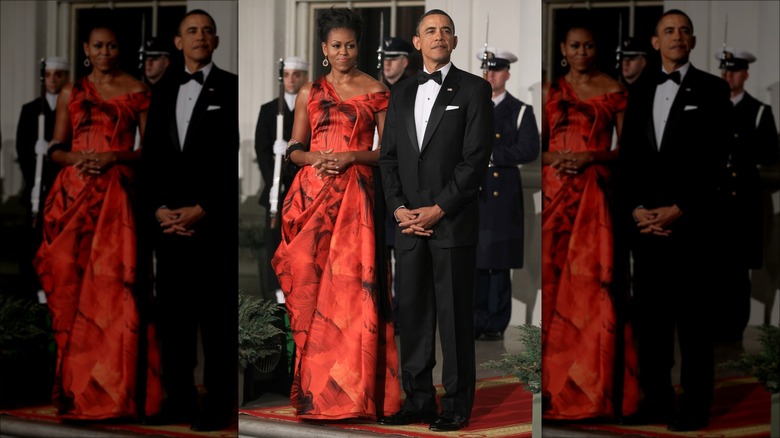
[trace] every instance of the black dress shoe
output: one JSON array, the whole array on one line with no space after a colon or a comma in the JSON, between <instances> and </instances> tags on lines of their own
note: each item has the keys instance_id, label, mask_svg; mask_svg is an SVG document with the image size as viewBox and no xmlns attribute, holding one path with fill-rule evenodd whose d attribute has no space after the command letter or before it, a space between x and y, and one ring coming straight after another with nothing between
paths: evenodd
<instances>
[{"instance_id":1,"label":"black dress shoe","mask_svg":"<svg viewBox=\"0 0 780 438\"><path fill-rule=\"evenodd\" d=\"M231 426L232 422L230 418L202 417L191 425L191 430L201 432L214 431L226 429Z\"/></svg>"},{"instance_id":2,"label":"black dress shoe","mask_svg":"<svg viewBox=\"0 0 780 438\"><path fill-rule=\"evenodd\" d=\"M680 417L668 425L668 430L678 432L682 432L699 430L705 428L708 424L707 418L687 417Z\"/></svg>"},{"instance_id":3,"label":"black dress shoe","mask_svg":"<svg viewBox=\"0 0 780 438\"><path fill-rule=\"evenodd\" d=\"M164 409L158 414L146 417L141 420L141 423L148 426L161 426L165 425L189 423L192 421L192 415L186 412L167 409Z\"/></svg>"},{"instance_id":4,"label":"black dress shoe","mask_svg":"<svg viewBox=\"0 0 780 438\"><path fill-rule=\"evenodd\" d=\"M439 416L434 422L430 424L429 429L433 431L456 431L462 429L468 425L468 418L458 415L451 417Z\"/></svg>"},{"instance_id":5,"label":"black dress shoe","mask_svg":"<svg viewBox=\"0 0 780 438\"><path fill-rule=\"evenodd\" d=\"M503 333L496 331L485 331L482 335L481 340L490 341L499 341L504 339Z\"/></svg>"},{"instance_id":6,"label":"black dress shoe","mask_svg":"<svg viewBox=\"0 0 780 438\"><path fill-rule=\"evenodd\" d=\"M431 423L436 417L436 413L420 412L414 412L402 410L390 416L383 417L378 420L379 424L392 426L413 424L418 423Z\"/></svg>"}]
</instances>

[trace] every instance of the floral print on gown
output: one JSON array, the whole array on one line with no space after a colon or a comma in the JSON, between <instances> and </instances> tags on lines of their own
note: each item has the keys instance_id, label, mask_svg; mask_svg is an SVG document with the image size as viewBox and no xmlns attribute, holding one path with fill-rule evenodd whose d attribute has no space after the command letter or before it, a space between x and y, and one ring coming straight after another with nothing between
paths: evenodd
<instances>
[{"instance_id":1,"label":"floral print on gown","mask_svg":"<svg viewBox=\"0 0 780 438\"><path fill-rule=\"evenodd\" d=\"M542 280L543 414L546 419L578 419L631 414L636 411L639 397L635 352L630 325L618 323L611 287L613 266L613 231L609 201L609 169L601 164L592 164L576 175L556 176L554 167L543 167L542 260ZM563 77L550 85L545 111L549 128L549 152L568 150L575 152L610 150L617 113L625 110L627 99L626 92L613 92L581 100ZM620 411L616 411L615 400L622 400ZM617 382L622 381L622 394Z\"/></svg>"},{"instance_id":2,"label":"floral print on gown","mask_svg":"<svg viewBox=\"0 0 780 438\"><path fill-rule=\"evenodd\" d=\"M155 413L159 411L162 394L159 377L159 357L152 324L142 325L134 292L136 257L135 223L131 195L133 188L133 170L127 165L115 164L99 175L82 178L73 166L64 167L58 174L44 205L44 237L34 262L47 297L57 349L56 371L52 400L63 418L93 420ZM84 78L74 83L68 106L72 127L72 151L128 151L134 148L139 114L149 107L149 92L137 92L103 100L90 82ZM138 406L140 396L145 396L144 406Z\"/></svg>"},{"instance_id":3,"label":"floral print on gown","mask_svg":"<svg viewBox=\"0 0 780 438\"><path fill-rule=\"evenodd\" d=\"M376 259L374 199L376 195L373 166L353 164L338 176L319 179L311 166L305 166L297 174L282 207L282 242L271 261L285 295L294 341L297 348L291 402L300 418L312 419L375 418L395 413L400 407L400 390L398 361L391 316L381 309L389 308L388 287L378 282L388 282L386 267L376 265ZM311 151L370 151L373 145L375 113L386 110L389 96L387 92L364 94L343 101L323 76L312 84L307 108L312 129Z\"/></svg>"}]
</instances>

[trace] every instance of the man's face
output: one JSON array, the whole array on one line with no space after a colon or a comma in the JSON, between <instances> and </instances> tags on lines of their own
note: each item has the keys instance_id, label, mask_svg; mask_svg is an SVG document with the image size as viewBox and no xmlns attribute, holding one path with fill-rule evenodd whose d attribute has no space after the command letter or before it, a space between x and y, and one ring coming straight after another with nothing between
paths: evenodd
<instances>
[{"instance_id":1,"label":"man's face","mask_svg":"<svg viewBox=\"0 0 780 438\"><path fill-rule=\"evenodd\" d=\"M499 70L489 70L487 76L487 81L490 83L493 93L505 91L505 84L510 77L509 68L503 68Z\"/></svg>"},{"instance_id":2,"label":"man's face","mask_svg":"<svg viewBox=\"0 0 780 438\"><path fill-rule=\"evenodd\" d=\"M625 80L630 83L634 82L639 76L642 72L647 62L645 56L639 55L638 56L624 57L622 61L622 74Z\"/></svg>"},{"instance_id":3,"label":"man's face","mask_svg":"<svg viewBox=\"0 0 780 438\"><path fill-rule=\"evenodd\" d=\"M47 92L51 94L58 94L69 79L69 73L64 70L53 70L47 69L45 72L45 87Z\"/></svg>"},{"instance_id":4,"label":"man's face","mask_svg":"<svg viewBox=\"0 0 780 438\"><path fill-rule=\"evenodd\" d=\"M181 24L179 29L179 33L175 38L174 42L178 50L182 51L186 61L194 62L203 65L208 64L211 60L212 55L214 51L218 46L219 41L214 25L208 16L200 14L194 14L185 18Z\"/></svg>"},{"instance_id":5,"label":"man's face","mask_svg":"<svg viewBox=\"0 0 780 438\"><path fill-rule=\"evenodd\" d=\"M679 64L683 64L687 62L691 51L695 46L696 40L692 33L692 26L685 16L676 14L671 14L664 17L657 25L656 32L651 41L655 50L659 50L662 60Z\"/></svg>"},{"instance_id":6,"label":"man's face","mask_svg":"<svg viewBox=\"0 0 780 438\"><path fill-rule=\"evenodd\" d=\"M151 83L155 83L162 77L166 70L169 64L169 58L163 54L159 56L147 57L145 61L145 76Z\"/></svg>"},{"instance_id":7,"label":"man's face","mask_svg":"<svg viewBox=\"0 0 780 438\"><path fill-rule=\"evenodd\" d=\"M747 69L744 69L736 71L724 70L722 74L722 78L728 83L732 92L739 92L744 90L744 82L748 79L749 75Z\"/></svg>"},{"instance_id":8,"label":"man's face","mask_svg":"<svg viewBox=\"0 0 780 438\"><path fill-rule=\"evenodd\" d=\"M284 69L283 77L284 87L286 92L290 94L297 94L301 87L306 83L308 76L307 72L299 70Z\"/></svg>"},{"instance_id":9,"label":"man's face","mask_svg":"<svg viewBox=\"0 0 780 438\"><path fill-rule=\"evenodd\" d=\"M395 82L401 77L408 66L409 62L408 57L403 55L398 56L384 59L384 75L387 81L391 84Z\"/></svg>"},{"instance_id":10,"label":"man's face","mask_svg":"<svg viewBox=\"0 0 780 438\"><path fill-rule=\"evenodd\" d=\"M454 26L447 16L439 14L432 14L423 19L418 30L418 35L413 36L413 43L416 49L421 51L424 61L429 61L441 65L449 63L452 51L457 47L457 38L454 34Z\"/></svg>"}]
</instances>

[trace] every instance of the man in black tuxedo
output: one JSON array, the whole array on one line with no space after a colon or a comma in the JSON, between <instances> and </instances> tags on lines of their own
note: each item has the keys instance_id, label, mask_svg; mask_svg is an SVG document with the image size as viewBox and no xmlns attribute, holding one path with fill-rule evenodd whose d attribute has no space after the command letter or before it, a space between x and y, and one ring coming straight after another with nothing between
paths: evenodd
<instances>
[{"instance_id":1,"label":"man in black tuxedo","mask_svg":"<svg viewBox=\"0 0 780 438\"><path fill-rule=\"evenodd\" d=\"M192 421L193 430L217 430L229 426L236 416L237 364L237 192L236 174L239 142L238 123L238 81L236 75L222 70L212 63L212 54L219 44L214 19L204 10L191 10L181 21L174 44L184 54L185 72L165 76L152 100L144 142L143 159L149 179L146 183L146 201L160 225L156 243L156 287L161 345L163 382L167 395L160 422ZM198 328L201 335L205 360L204 385L207 392L202 411L196 411L196 391L193 374L197 363Z\"/></svg>"},{"instance_id":2,"label":"man in black tuxedo","mask_svg":"<svg viewBox=\"0 0 780 438\"><path fill-rule=\"evenodd\" d=\"M457 430L467 425L473 404L476 374L473 317L474 290L479 211L477 197L490 157L494 133L491 88L487 81L456 68L449 59L457 44L453 20L442 10L431 10L423 15L417 25L413 44L422 54L425 71L394 86L390 99L379 161L388 209L393 212L402 232L396 234L395 244L397 263L403 273L400 279L401 357L402 378L406 399L402 409L394 415L380 419L381 424L400 425L435 419L430 428L438 431ZM441 400L441 414L437 412L432 373L435 363L435 338L437 319L443 354L443 383L446 393Z\"/></svg>"},{"instance_id":3,"label":"man in black tuxedo","mask_svg":"<svg viewBox=\"0 0 780 438\"><path fill-rule=\"evenodd\" d=\"M302 58L293 56L284 59L283 77L284 97L285 102L284 109L282 136L284 140L277 145L277 117L279 110L279 97L272 100L262 105L257 121L255 133L255 149L258 165L264 182L264 186L258 202L266 209L266 222L265 243L267 254L268 265L281 241L280 215L282 204L297 172L297 167L293 165L282 165L281 186L278 196L277 207L279 214L272 227L270 212L270 193L273 183L275 154L284 154L291 135L294 117L295 100L301 87L308 82L308 63ZM283 302L283 295L275 274L270 269L267 282L269 295L278 301Z\"/></svg>"},{"instance_id":4,"label":"man in black tuxedo","mask_svg":"<svg viewBox=\"0 0 780 438\"><path fill-rule=\"evenodd\" d=\"M698 70L689 63L689 54L696 42L690 18L683 11L671 10L664 13L657 24L651 45L660 52L663 71L643 75L632 92L625 115L620 151L620 162L623 181L618 187L624 191L625 215L632 214L636 225L632 243L634 263L633 290L637 314L636 326L638 339L640 383L644 393L642 409L644 421L671 421L668 429L677 431L694 430L706 426L712 399L714 372L710 304L713 285L707 272L718 264L718 234L726 231L719 228L719 212L717 206L718 173L725 161L727 116L729 109L729 88L722 79ZM674 363L674 339L675 327L679 337L681 356L681 385L684 391L679 412L675 412L675 396L670 373Z\"/></svg>"}]
</instances>

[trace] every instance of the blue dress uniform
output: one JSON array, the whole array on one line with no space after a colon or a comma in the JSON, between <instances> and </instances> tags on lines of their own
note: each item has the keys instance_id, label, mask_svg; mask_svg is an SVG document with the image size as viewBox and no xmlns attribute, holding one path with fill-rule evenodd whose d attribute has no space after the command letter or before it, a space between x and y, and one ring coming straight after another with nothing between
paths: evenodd
<instances>
[{"instance_id":1,"label":"blue dress uniform","mask_svg":"<svg viewBox=\"0 0 780 438\"><path fill-rule=\"evenodd\" d=\"M733 136L729 152L729 158L721 177L720 188L720 199L727 231L724 237L724 255L721 286L716 302L716 339L723 341L739 341L748 323L750 312L751 286L749 270L760 269L763 261L764 219L762 184L757 166L774 164L778 158L778 135L771 107L760 102L745 91L741 97L731 97L734 105L730 118L732 122L731 131ZM722 66L727 71L736 72L747 69L749 63L755 61L755 57L746 51L731 51L727 50L727 59Z\"/></svg>"},{"instance_id":2,"label":"blue dress uniform","mask_svg":"<svg viewBox=\"0 0 780 438\"><path fill-rule=\"evenodd\" d=\"M479 238L477 246L477 272L475 302L475 335L477 339L495 340L502 339L511 317L511 292L510 269L523 267L524 234L522 184L519 164L531 163L538 157L540 150L540 137L532 107L506 93L505 98L494 108L495 128L495 138L491 160L479 196L480 217Z\"/></svg>"}]
</instances>

